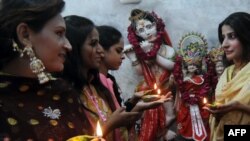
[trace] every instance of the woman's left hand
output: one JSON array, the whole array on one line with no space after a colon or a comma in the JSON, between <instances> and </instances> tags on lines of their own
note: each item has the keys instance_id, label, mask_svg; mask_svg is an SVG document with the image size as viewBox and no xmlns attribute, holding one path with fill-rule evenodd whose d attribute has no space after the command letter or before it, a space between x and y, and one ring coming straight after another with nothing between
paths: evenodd
<instances>
[{"instance_id":1,"label":"woman's left hand","mask_svg":"<svg viewBox=\"0 0 250 141\"><path fill-rule=\"evenodd\" d=\"M132 110L132 111L137 112L143 111L149 109L154 108L164 103L164 102L172 100L172 96L173 97L171 92L169 92L165 95L161 95L160 97L161 98L155 101L147 102L145 102L142 100L139 101Z\"/></svg>"},{"instance_id":2,"label":"woman's left hand","mask_svg":"<svg viewBox=\"0 0 250 141\"><path fill-rule=\"evenodd\" d=\"M237 101L236 101L226 104L214 106L206 106L202 108L205 109L209 111L210 113L215 114L222 114L235 110L239 110L240 105L241 103Z\"/></svg>"}]
</instances>

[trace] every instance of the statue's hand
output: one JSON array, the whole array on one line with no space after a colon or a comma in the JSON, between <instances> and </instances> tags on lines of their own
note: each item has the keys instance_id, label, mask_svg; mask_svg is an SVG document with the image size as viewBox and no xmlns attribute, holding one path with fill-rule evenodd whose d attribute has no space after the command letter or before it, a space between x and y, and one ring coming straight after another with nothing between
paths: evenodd
<instances>
[{"instance_id":1,"label":"statue's hand","mask_svg":"<svg viewBox=\"0 0 250 141\"><path fill-rule=\"evenodd\" d=\"M152 49L153 45L153 43L150 43L150 42L146 40L147 41L144 41L140 42L140 45L142 49L146 52L148 52Z\"/></svg>"}]
</instances>

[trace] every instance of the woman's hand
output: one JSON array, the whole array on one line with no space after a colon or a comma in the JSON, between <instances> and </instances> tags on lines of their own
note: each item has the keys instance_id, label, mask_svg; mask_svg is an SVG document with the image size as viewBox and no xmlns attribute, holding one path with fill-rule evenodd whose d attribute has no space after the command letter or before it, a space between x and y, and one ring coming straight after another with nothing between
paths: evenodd
<instances>
[{"instance_id":1,"label":"woman's hand","mask_svg":"<svg viewBox=\"0 0 250 141\"><path fill-rule=\"evenodd\" d=\"M160 95L160 99L156 100L157 101L145 102L142 100L139 101L132 110L134 112L139 112L149 109L154 108L164 103L164 102L172 100L172 94L173 93L169 92L165 95Z\"/></svg>"},{"instance_id":2,"label":"woman's hand","mask_svg":"<svg viewBox=\"0 0 250 141\"><path fill-rule=\"evenodd\" d=\"M222 114L227 113L231 111L238 110L240 110L241 103L237 101L235 101L227 104L212 106L206 106L202 108L205 109L209 111L210 113L215 114Z\"/></svg>"},{"instance_id":3,"label":"woman's hand","mask_svg":"<svg viewBox=\"0 0 250 141\"><path fill-rule=\"evenodd\" d=\"M112 114L108 119L108 120L104 126L104 134L106 134L116 128L124 126L128 126L129 124L133 124L135 122L139 119L141 118L142 114L142 112L127 112L126 113L125 108L121 107L122 108L119 108L112 113Z\"/></svg>"}]
</instances>

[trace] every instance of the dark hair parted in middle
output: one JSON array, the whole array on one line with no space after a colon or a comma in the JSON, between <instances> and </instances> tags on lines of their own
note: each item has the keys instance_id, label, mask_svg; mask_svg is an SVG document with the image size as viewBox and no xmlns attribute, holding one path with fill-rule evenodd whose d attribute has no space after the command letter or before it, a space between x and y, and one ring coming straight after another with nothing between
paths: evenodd
<instances>
[{"instance_id":1,"label":"dark hair parted in middle","mask_svg":"<svg viewBox=\"0 0 250 141\"><path fill-rule=\"evenodd\" d=\"M72 51L67 54L68 55L66 61L65 60L65 65L63 73L63 77L74 85L75 89L76 88L81 94L84 87L84 86L88 85L89 82L94 86L97 92L109 105L112 111L116 110L115 109L115 106L113 102L109 99L112 99L111 95L107 88L101 83L99 76L99 72L98 68L92 68L88 70L86 70L85 63L83 59L82 53L84 46L84 44L91 33L96 28L93 22L87 18L74 15L70 15L72 16L68 16L64 17L66 24L67 29L66 30L66 36L71 44L72 46ZM87 71L88 74L87 79L82 72ZM91 78L91 82L90 81Z\"/></svg>"},{"instance_id":2,"label":"dark hair parted in middle","mask_svg":"<svg viewBox=\"0 0 250 141\"><path fill-rule=\"evenodd\" d=\"M0 42L1 46L0 57L0 68L5 65L10 61L15 58L19 55L18 53L13 51L13 47L12 46L14 41L17 43L20 48L23 48L22 43L21 45L19 41L17 38L16 29L19 23L26 23L34 32L38 32L42 30L42 29L49 20L61 13L64 7L65 3L63 0L24 0L26 1L20 0L1 0L0 3L1 8L0 9Z\"/></svg>"},{"instance_id":3,"label":"dark hair parted in middle","mask_svg":"<svg viewBox=\"0 0 250 141\"><path fill-rule=\"evenodd\" d=\"M231 27L234 31L236 36L241 43L242 44L243 52L242 56L241 56L242 61L247 62L249 62L250 60L250 14L243 12L235 12L237 13L233 13L230 15L223 21L219 24L218 30L218 34L219 40L222 45L224 38L222 35L222 27L223 25L227 25ZM224 58L223 56L224 61L227 66L231 64L233 63L226 60L225 54L224 56Z\"/></svg>"},{"instance_id":4,"label":"dark hair parted in middle","mask_svg":"<svg viewBox=\"0 0 250 141\"><path fill-rule=\"evenodd\" d=\"M104 50L109 50L110 47L115 44L119 43L119 42L122 37L122 36L121 32L116 29L113 27L105 25L101 26L99 26L97 27L99 34L99 41Z\"/></svg>"}]
</instances>

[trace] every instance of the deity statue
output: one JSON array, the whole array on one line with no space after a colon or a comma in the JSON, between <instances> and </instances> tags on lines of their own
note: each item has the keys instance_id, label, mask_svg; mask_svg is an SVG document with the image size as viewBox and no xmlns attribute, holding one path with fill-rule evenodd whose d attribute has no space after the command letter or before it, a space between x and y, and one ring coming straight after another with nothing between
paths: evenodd
<instances>
[{"instance_id":1,"label":"deity statue","mask_svg":"<svg viewBox=\"0 0 250 141\"><path fill-rule=\"evenodd\" d=\"M209 54L211 58L211 60L215 63L215 67L216 71L218 77L220 77L223 72L225 68L225 65L223 63L223 58L224 52L223 48L221 48L220 46L216 48L215 47L210 50Z\"/></svg>"},{"instance_id":2,"label":"deity statue","mask_svg":"<svg viewBox=\"0 0 250 141\"><path fill-rule=\"evenodd\" d=\"M176 104L177 108L177 128L180 135L186 139L192 139L198 141L209 140L209 126L208 122L209 118L209 112L201 108L204 106L203 99L210 97L212 91L210 86L215 73L214 68L212 61L208 58L206 54L207 42L201 34L195 33L189 33L180 40L178 56L177 56L173 72L175 80L177 87Z\"/></svg>"},{"instance_id":3,"label":"deity statue","mask_svg":"<svg viewBox=\"0 0 250 141\"><path fill-rule=\"evenodd\" d=\"M169 37L165 29L165 25L162 19L160 18L153 12L144 11L139 9L135 9L131 11L131 15L129 19L132 22L128 28L128 38L130 45L125 46L125 53L132 63L132 65L138 73L138 74L143 76L144 80L137 85L136 91L144 91L153 89L155 85L162 90L163 94L171 90L170 76L174 65L175 50L173 48ZM139 136L139 141L155 141L164 138L168 140L173 139L176 135L176 133L167 129L175 118L174 108L172 100L159 107L145 111L141 124Z\"/></svg>"}]
</instances>

